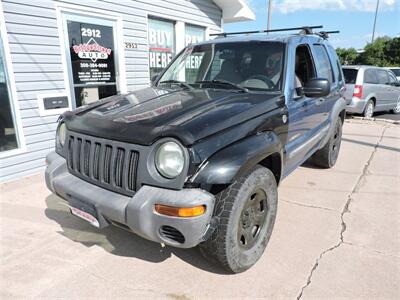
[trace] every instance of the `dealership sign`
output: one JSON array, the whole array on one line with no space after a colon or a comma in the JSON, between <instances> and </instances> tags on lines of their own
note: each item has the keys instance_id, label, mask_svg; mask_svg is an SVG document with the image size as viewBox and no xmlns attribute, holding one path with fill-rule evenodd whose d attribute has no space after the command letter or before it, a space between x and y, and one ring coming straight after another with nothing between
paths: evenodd
<instances>
[{"instance_id":1,"label":"dealership sign","mask_svg":"<svg viewBox=\"0 0 400 300\"><path fill-rule=\"evenodd\" d=\"M149 32L148 36L149 40L149 63L151 75L152 76L157 73L158 73L169 64L173 57L175 53L175 36L174 23L167 21L155 19L149 19Z\"/></svg>"},{"instance_id":2,"label":"dealership sign","mask_svg":"<svg viewBox=\"0 0 400 300\"><path fill-rule=\"evenodd\" d=\"M75 85L83 86L115 83L115 66L114 47L113 28L108 26L70 21L68 24L70 54L72 66L72 73Z\"/></svg>"},{"instance_id":3,"label":"dealership sign","mask_svg":"<svg viewBox=\"0 0 400 300\"><path fill-rule=\"evenodd\" d=\"M95 38L91 38L86 44L82 44L76 45L73 46L73 49L76 54L78 54L78 57L82 59L91 59L92 62L96 62L99 59L103 60L108 59L109 55L110 55L112 50L109 48L103 47L98 44L94 39Z\"/></svg>"}]
</instances>

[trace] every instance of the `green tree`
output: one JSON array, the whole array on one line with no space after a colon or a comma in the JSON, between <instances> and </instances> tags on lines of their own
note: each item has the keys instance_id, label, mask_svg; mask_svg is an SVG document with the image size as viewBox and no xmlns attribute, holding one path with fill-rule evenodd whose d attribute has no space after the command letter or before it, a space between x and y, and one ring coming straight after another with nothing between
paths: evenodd
<instances>
[{"instance_id":1,"label":"green tree","mask_svg":"<svg viewBox=\"0 0 400 300\"><path fill-rule=\"evenodd\" d=\"M364 50L366 50L360 54L358 63L361 64L371 65L378 66L382 67L387 66L390 64L388 58L385 53L385 49L387 45L387 44L391 39L388 37L378 37L373 43L369 43L365 46Z\"/></svg>"},{"instance_id":2,"label":"green tree","mask_svg":"<svg viewBox=\"0 0 400 300\"><path fill-rule=\"evenodd\" d=\"M400 66L400 38L391 38L386 36L377 38L373 43L368 43L363 50L359 53L353 48L337 48L336 51L343 65L350 64L367 65L371 65L383 67L392 66Z\"/></svg>"},{"instance_id":3,"label":"green tree","mask_svg":"<svg viewBox=\"0 0 400 300\"><path fill-rule=\"evenodd\" d=\"M358 56L356 49L352 48L344 49L346 48L337 48L336 51L342 65L350 65L355 64Z\"/></svg>"},{"instance_id":4,"label":"green tree","mask_svg":"<svg viewBox=\"0 0 400 300\"><path fill-rule=\"evenodd\" d=\"M392 39L386 43L386 46L384 50L384 53L386 57L388 65L391 66L396 66L400 67L400 37L398 37Z\"/></svg>"}]
</instances>

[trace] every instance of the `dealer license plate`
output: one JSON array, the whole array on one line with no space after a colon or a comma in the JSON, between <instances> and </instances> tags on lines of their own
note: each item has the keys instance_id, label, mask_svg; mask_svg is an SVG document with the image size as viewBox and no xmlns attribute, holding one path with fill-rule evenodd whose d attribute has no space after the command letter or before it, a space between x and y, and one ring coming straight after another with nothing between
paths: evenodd
<instances>
[{"instance_id":1,"label":"dealer license plate","mask_svg":"<svg viewBox=\"0 0 400 300\"><path fill-rule=\"evenodd\" d=\"M98 228L100 227L99 220L98 222L97 216L97 212L94 206L74 199L69 202L70 205L69 205L71 213L76 216L82 219L87 221L92 225Z\"/></svg>"}]
</instances>

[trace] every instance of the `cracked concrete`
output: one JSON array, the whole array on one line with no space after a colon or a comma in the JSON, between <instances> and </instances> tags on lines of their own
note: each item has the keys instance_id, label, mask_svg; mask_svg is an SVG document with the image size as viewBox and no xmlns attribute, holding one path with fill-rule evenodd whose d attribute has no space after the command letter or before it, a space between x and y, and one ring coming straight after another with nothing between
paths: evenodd
<instances>
[{"instance_id":1,"label":"cracked concrete","mask_svg":"<svg viewBox=\"0 0 400 300\"><path fill-rule=\"evenodd\" d=\"M272 237L264 255L254 267L245 273L234 275L227 275L203 260L197 249L183 250L158 245L116 228L107 228L101 231L70 215L60 199L46 191L42 176L35 176L0 186L0 299L25 298L162 298L183 299L206 298L341 299L400 299L400 201L400 126L390 124L356 120L344 124L344 140L337 165L331 170L318 169L311 166L301 167L286 179L279 188L279 203L277 220Z\"/></svg>"},{"instance_id":2,"label":"cracked concrete","mask_svg":"<svg viewBox=\"0 0 400 300\"><path fill-rule=\"evenodd\" d=\"M341 218L341 226L342 228L340 232L340 239L338 243L332 247L323 251L317 259L307 279L306 285L303 286L297 298L297 299L301 299L302 296L305 290L311 283L312 277L320 262L324 255L336 249L341 246L344 242L344 234L347 228L347 225L344 219L344 215L350 212L349 207L353 198L353 194L357 192L362 184L363 179L367 175L369 167L373 159L382 140L387 127L385 126L383 129L381 134L372 151L368 160L365 164L363 169L356 183L348 196L347 201L344 206L340 216Z\"/></svg>"}]
</instances>

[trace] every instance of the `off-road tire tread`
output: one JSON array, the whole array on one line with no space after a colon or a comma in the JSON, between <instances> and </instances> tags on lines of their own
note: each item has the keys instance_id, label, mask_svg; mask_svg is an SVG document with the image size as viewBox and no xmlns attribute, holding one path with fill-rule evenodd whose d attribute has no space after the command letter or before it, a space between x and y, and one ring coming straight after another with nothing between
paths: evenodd
<instances>
[{"instance_id":1,"label":"off-road tire tread","mask_svg":"<svg viewBox=\"0 0 400 300\"><path fill-rule=\"evenodd\" d=\"M237 199L237 195L247 179L250 176L258 169L263 169L270 172L270 177L274 180L276 179L270 170L258 165L240 177L225 189L216 195L216 199L214 211L214 215L217 219L217 225L215 230L209 239L203 242L199 246L200 250L207 260L222 267L230 273L235 273L231 268L228 262L227 251L227 245L225 238L227 235L228 225L229 219L231 215L234 203Z\"/></svg>"},{"instance_id":2,"label":"off-road tire tread","mask_svg":"<svg viewBox=\"0 0 400 300\"><path fill-rule=\"evenodd\" d=\"M330 142L332 137L331 136L325 146L316 152L312 157L312 163L319 167L328 169L329 168L333 167L330 163L330 156L329 158L330 152L330 146L331 148ZM340 118L338 118L336 122L340 122L340 126L343 126L342 122ZM336 129L337 123L335 123L335 127ZM335 130L335 129L332 133L333 135Z\"/></svg>"}]
</instances>

